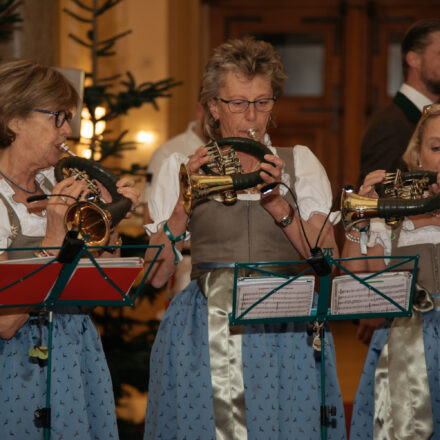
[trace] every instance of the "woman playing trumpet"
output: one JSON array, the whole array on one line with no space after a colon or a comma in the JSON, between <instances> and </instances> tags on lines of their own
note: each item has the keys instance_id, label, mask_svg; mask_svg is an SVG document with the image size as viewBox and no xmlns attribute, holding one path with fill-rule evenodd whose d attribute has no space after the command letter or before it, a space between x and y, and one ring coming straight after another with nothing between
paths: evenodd
<instances>
[{"instance_id":1,"label":"woman playing trumpet","mask_svg":"<svg viewBox=\"0 0 440 440\"><path fill-rule=\"evenodd\" d=\"M184 161L188 170L194 174L209 161L206 147L201 147L189 160L176 154L164 163L152 189L153 197L149 204L150 216L155 222L146 226L152 235L150 243L165 245L152 279L153 285L162 286L174 271L186 229L191 233L192 283L174 298L164 316L152 350L150 366L150 381L144 439L175 438L232 439L291 438L320 439L320 400L319 367L303 323L246 326L243 330L228 327L228 314L232 307L233 262L296 260L299 254L308 257L310 252L300 228L298 214L290 208L292 202L285 188L276 187L268 195L261 195L257 189L239 194L236 204L226 206L218 196L194 206L190 217L185 211L179 198L179 165ZM266 144L272 153L264 156L267 163L260 162L253 154L237 151L244 173L262 170L259 174L265 185L281 181L295 189L309 240L314 243L331 204L331 189L324 169L308 148L300 146L278 150L271 146L267 133L273 107L280 96L286 77L280 57L271 44L247 38L228 41L217 48L208 62L203 79L201 102L205 110L204 127L208 138L250 137L250 131L257 140ZM337 407L337 428L329 428L329 439L345 438L344 418L335 371L330 335L325 355L329 404ZM336 248L331 224L326 224L321 246Z\"/></svg>"},{"instance_id":2,"label":"woman playing trumpet","mask_svg":"<svg viewBox=\"0 0 440 440\"><path fill-rule=\"evenodd\" d=\"M0 66L0 235L1 260L56 255L57 251L16 251L10 248L55 247L61 245L66 234L63 221L67 207L74 202L72 198L84 197L87 192L84 181L68 178L56 184L54 176L54 167L60 156L60 147L71 133L70 120L78 104L78 94L70 83L57 70L24 60L6 62ZM52 394L51 434L54 438L109 439L118 437L111 380L98 333L89 317L77 307L55 308L53 321ZM0 309L0 430L2 439L41 439L44 435L40 420L35 420L34 413L38 408L45 408L47 365L28 355L29 350L47 340L46 316L33 309ZM138 194L131 181L125 179L118 182L118 191L130 199L136 206ZM44 206L26 202L29 195L64 194L50 197ZM118 236L115 230L108 244L114 244Z\"/></svg>"},{"instance_id":3,"label":"woman playing trumpet","mask_svg":"<svg viewBox=\"0 0 440 440\"><path fill-rule=\"evenodd\" d=\"M359 228L368 236L367 256L402 256L419 254L417 286L414 296L413 316L409 318L396 318L392 323L387 320L374 331L355 401L350 434L351 439L423 439L440 438L440 403L437 397L440 393L438 355L438 336L440 328L440 286L439 269L440 217L435 213L405 217L397 229L392 229L381 220L359 223L356 229L349 230L343 253L344 257L361 256ZM403 157L410 171L425 170L440 173L440 106L435 104L426 107ZM374 186L385 181L385 171L379 170L367 174L358 194L370 197L378 197ZM386 268L386 259L372 259L353 262L347 268L359 272L375 272ZM438 194L440 179L438 173L437 182L429 186L430 195Z\"/></svg>"}]
</instances>

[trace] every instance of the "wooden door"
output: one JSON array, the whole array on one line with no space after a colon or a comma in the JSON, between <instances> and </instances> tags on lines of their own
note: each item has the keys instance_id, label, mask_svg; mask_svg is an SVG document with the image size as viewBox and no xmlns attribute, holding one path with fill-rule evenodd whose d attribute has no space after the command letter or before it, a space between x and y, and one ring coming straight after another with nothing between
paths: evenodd
<instances>
[{"instance_id":1,"label":"wooden door","mask_svg":"<svg viewBox=\"0 0 440 440\"><path fill-rule=\"evenodd\" d=\"M368 118L377 110L389 104L393 96L398 89L402 80L401 69L400 45L406 30L419 19L440 18L440 2L427 0L415 2L411 0L401 1L377 0L371 4L369 17L368 70L372 72L368 77L367 89L368 87L366 113Z\"/></svg>"},{"instance_id":2,"label":"wooden door","mask_svg":"<svg viewBox=\"0 0 440 440\"><path fill-rule=\"evenodd\" d=\"M210 8L211 24L211 46L215 47L227 39L250 35L271 42L280 52L287 69L289 78L284 95L276 105L275 116L277 127L270 132L273 144L277 146L292 146L298 144L308 146L325 166L334 190L340 186L340 171L341 89L340 85L341 49L341 19L339 9L331 7L312 8L295 6L290 1L272 2L256 0L252 1L213 1Z\"/></svg>"}]
</instances>

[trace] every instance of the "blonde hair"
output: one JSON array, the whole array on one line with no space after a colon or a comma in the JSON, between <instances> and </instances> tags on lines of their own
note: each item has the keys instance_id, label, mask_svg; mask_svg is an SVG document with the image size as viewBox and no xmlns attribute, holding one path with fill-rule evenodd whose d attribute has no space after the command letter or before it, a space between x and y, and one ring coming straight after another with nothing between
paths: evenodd
<instances>
[{"instance_id":1,"label":"blonde hair","mask_svg":"<svg viewBox=\"0 0 440 440\"><path fill-rule=\"evenodd\" d=\"M419 156L423 139L425 132L426 124L431 120L435 118L440 116L440 104L432 104L424 107L422 116L419 121L412 136L406 149L402 157L407 165L409 171L414 171L419 169Z\"/></svg>"},{"instance_id":2,"label":"blonde hair","mask_svg":"<svg viewBox=\"0 0 440 440\"><path fill-rule=\"evenodd\" d=\"M72 84L58 71L30 60L15 60L0 64L0 148L7 148L15 139L15 133L7 127L9 123L14 117L27 118L32 108L49 109L56 111L61 110L70 110L77 107L79 100L79 96Z\"/></svg>"},{"instance_id":3,"label":"blonde hair","mask_svg":"<svg viewBox=\"0 0 440 440\"><path fill-rule=\"evenodd\" d=\"M209 101L217 97L220 89L223 85L224 75L229 72L232 72L244 75L251 79L256 75L262 75L270 79L273 92L273 97L277 99L282 95L284 84L287 79L284 66L280 56L276 50L270 43L256 40L251 37L246 37L242 39L236 39L230 40L222 44L215 49L206 66L202 82L202 88L200 94L200 102L204 109L203 129L205 136L209 139L218 139L220 135L218 124L211 115L208 105Z\"/></svg>"}]
</instances>

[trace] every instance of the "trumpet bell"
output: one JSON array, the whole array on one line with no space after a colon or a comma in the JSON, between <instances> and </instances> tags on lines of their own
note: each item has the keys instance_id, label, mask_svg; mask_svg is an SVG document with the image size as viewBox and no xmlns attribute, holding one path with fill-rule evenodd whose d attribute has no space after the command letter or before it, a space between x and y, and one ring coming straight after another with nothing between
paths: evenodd
<instances>
[{"instance_id":1,"label":"trumpet bell","mask_svg":"<svg viewBox=\"0 0 440 440\"><path fill-rule=\"evenodd\" d=\"M104 209L92 202L79 202L69 206L65 214L64 222L66 231L73 230L78 232L78 237L86 242L88 246L104 246L108 243L110 235L110 226L112 223L112 215L108 210Z\"/></svg>"},{"instance_id":2,"label":"trumpet bell","mask_svg":"<svg viewBox=\"0 0 440 440\"><path fill-rule=\"evenodd\" d=\"M378 199L361 196L355 193L351 190L343 189L341 197L341 215L345 230L349 230L355 223L378 216Z\"/></svg>"},{"instance_id":3,"label":"trumpet bell","mask_svg":"<svg viewBox=\"0 0 440 440\"><path fill-rule=\"evenodd\" d=\"M213 194L219 193L223 193L223 197L224 203L229 204L235 203L236 199L234 188L234 183L232 175L191 175L184 164L182 164L179 171L180 192L183 205L186 213L190 213L192 207L196 201L201 200Z\"/></svg>"}]
</instances>

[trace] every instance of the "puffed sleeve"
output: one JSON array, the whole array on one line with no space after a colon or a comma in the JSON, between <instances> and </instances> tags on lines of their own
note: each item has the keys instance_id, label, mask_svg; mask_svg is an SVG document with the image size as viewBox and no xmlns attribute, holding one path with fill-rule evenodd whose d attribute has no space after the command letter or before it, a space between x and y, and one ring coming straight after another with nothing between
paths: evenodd
<instances>
[{"instance_id":1,"label":"puffed sleeve","mask_svg":"<svg viewBox=\"0 0 440 440\"><path fill-rule=\"evenodd\" d=\"M149 235L158 231L162 225L171 215L178 199L180 190L179 185L179 175L180 165L188 162L189 158L181 153L173 153L169 158L165 160L160 168L158 173L152 184L148 206L150 217L154 222L143 226Z\"/></svg>"},{"instance_id":2,"label":"puffed sleeve","mask_svg":"<svg viewBox=\"0 0 440 440\"><path fill-rule=\"evenodd\" d=\"M317 158L308 147L297 145L293 150L295 169L295 189L301 216L303 219L307 220L314 214L318 213L327 215L331 208L333 200L331 186L326 172L324 168ZM340 219L340 212L333 212L330 217L330 221L335 225Z\"/></svg>"}]
</instances>

